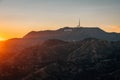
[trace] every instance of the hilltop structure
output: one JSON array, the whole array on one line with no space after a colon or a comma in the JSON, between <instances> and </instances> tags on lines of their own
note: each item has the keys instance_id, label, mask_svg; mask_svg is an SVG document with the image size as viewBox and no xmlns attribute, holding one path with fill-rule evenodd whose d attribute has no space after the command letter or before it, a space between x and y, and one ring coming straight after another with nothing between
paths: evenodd
<instances>
[{"instance_id":1,"label":"hilltop structure","mask_svg":"<svg viewBox=\"0 0 120 80\"><path fill-rule=\"evenodd\" d=\"M23 37L25 39L39 39L45 41L43 40L53 39L57 39L67 41L73 41L73 40L77 41L82 40L86 38L95 38L104 40L113 41L120 41L120 34L118 33L110 33L106 32L98 27L81 27L80 20L79 18L79 22L77 26L71 27L64 27L56 30L52 30L38 31L32 31L28 33L28 34Z\"/></svg>"},{"instance_id":2,"label":"hilltop structure","mask_svg":"<svg viewBox=\"0 0 120 80\"><path fill-rule=\"evenodd\" d=\"M79 20L79 24L77 26L78 28L81 27L80 22L80 18Z\"/></svg>"}]
</instances>

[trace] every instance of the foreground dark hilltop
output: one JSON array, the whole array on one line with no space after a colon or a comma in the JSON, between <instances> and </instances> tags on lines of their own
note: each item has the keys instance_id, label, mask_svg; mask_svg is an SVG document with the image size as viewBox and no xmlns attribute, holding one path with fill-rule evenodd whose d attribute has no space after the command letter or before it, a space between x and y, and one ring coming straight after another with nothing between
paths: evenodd
<instances>
[{"instance_id":1,"label":"foreground dark hilltop","mask_svg":"<svg viewBox=\"0 0 120 80\"><path fill-rule=\"evenodd\" d=\"M57 30L52 31L48 30L44 31L33 31L24 36L25 39L34 38L44 40L53 39L57 39L71 41L77 41L82 40L86 38L95 38L111 41L120 41L120 34L118 33L108 33L104 31L97 27L72 27L74 28L70 27L63 27L65 28L61 28Z\"/></svg>"},{"instance_id":2,"label":"foreground dark hilltop","mask_svg":"<svg viewBox=\"0 0 120 80\"><path fill-rule=\"evenodd\" d=\"M118 41L113 41L115 42L109 41L93 38L89 38L79 41L75 41L69 42L56 39L49 40L45 41L42 45L38 45L27 48L21 51L22 52L18 54L9 58L9 60L0 64L0 80L120 80L120 42Z\"/></svg>"}]
</instances>

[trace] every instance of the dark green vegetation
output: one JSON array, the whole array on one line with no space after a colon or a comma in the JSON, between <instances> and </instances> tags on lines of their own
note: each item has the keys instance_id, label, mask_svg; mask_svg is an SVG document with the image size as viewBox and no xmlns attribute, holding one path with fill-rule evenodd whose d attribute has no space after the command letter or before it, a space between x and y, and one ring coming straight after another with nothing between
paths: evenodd
<instances>
[{"instance_id":1,"label":"dark green vegetation","mask_svg":"<svg viewBox=\"0 0 120 80\"><path fill-rule=\"evenodd\" d=\"M120 42L118 41L114 42L103 40L92 38L89 38L79 41L68 42L55 39L48 40L43 43L40 45L38 45L23 49L22 51L8 58L7 61L2 62L1 60L0 63L0 80L120 80Z\"/></svg>"}]
</instances>

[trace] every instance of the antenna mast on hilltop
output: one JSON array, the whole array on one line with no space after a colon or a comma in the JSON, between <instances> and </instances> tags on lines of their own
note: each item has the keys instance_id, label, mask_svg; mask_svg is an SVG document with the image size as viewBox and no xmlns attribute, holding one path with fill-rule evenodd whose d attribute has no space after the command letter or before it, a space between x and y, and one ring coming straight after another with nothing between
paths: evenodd
<instances>
[{"instance_id":1,"label":"antenna mast on hilltop","mask_svg":"<svg viewBox=\"0 0 120 80\"><path fill-rule=\"evenodd\" d=\"M80 27L80 18L79 20L79 25L78 23L77 27Z\"/></svg>"}]
</instances>

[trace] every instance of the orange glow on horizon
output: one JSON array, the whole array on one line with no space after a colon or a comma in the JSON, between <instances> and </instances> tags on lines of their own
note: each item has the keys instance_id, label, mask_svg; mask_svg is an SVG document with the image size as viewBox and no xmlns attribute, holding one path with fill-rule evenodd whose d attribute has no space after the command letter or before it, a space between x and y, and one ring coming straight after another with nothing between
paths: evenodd
<instances>
[{"instance_id":1,"label":"orange glow on horizon","mask_svg":"<svg viewBox=\"0 0 120 80\"><path fill-rule=\"evenodd\" d=\"M120 33L120 26L101 26L100 28L106 31L107 32L115 32Z\"/></svg>"},{"instance_id":2,"label":"orange glow on horizon","mask_svg":"<svg viewBox=\"0 0 120 80\"><path fill-rule=\"evenodd\" d=\"M5 41L7 39L0 37L0 41Z\"/></svg>"},{"instance_id":3,"label":"orange glow on horizon","mask_svg":"<svg viewBox=\"0 0 120 80\"><path fill-rule=\"evenodd\" d=\"M13 26L6 27L8 26L1 27L0 34L0 41L2 41L13 38L21 38L27 34L32 31L37 31L52 30L56 30L65 26L60 27L62 26L57 26L55 25L51 27L52 26L48 26L44 25L43 26L29 27L24 27L24 29L20 27L14 27L16 26L12 27ZM105 31L108 32L115 32L120 33L120 26L114 26L104 25L100 25L100 28ZM82 26L85 27L85 26L86 25Z\"/></svg>"}]
</instances>

